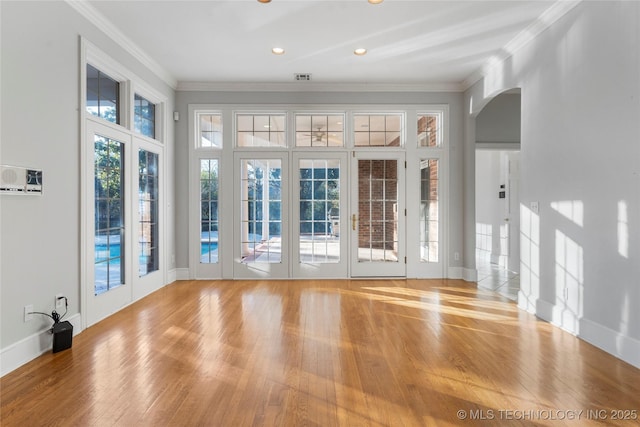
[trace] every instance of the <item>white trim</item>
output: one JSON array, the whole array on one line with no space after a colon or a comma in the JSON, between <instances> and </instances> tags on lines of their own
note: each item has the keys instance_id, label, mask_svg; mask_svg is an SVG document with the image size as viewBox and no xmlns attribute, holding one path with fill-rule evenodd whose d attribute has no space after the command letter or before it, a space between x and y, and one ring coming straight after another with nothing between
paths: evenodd
<instances>
[{"instance_id":1,"label":"white trim","mask_svg":"<svg viewBox=\"0 0 640 427\"><path fill-rule=\"evenodd\" d=\"M0 377L9 373L39 356L52 350L52 338L49 327L33 334L5 348L0 351ZM73 325L73 337L82 332L81 319L80 314L76 314L65 320L68 321Z\"/></svg>"},{"instance_id":2,"label":"white trim","mask_svg":"<svg viewBox=\"0 0 640 427\"><path fill-rule=\"evenodd\" d=\"M640 340L624 335L619 332L585 318L572 317L570 320L576 325L572 330L563 323L563 311L561 305L554 305L541 299L535 300L535 310L529 310L534 308L531 302L527 306L519 297L519 302L518 307L534 314L539 318L567 332L636 367L640 368Z\"/></svg>"},{"instance_id":3,"label":"white trim","mask_svg":"<svg viewBox=\"0 0 640 427\"><path fill-rule=\"evenodd\" d=\"M463 277L463 267L454 267L448 266L447 269L446 278L449 279L462 279Z\"/></svg>"},{"instance_id":4,"label":"white trim","mask_svg":"<svg viewBox=\"0 0 640 427\"><path fill-rule=\"evenodd\" d=\"M640 340L627 336L587 319L579 319L580 331L578 337L603 350L640 369Z\"/></svg>"},{"instance_id":5,"label":"white trim","mask_svg":"<svg viewBox=\"0 0 640 427\"><path fill-rule=\"evenodd\" d=\"M139 61L149 70L167 84L174 89L177 87L178 83L176 78L162 66L148 55L145 51L136 44L114 25L102 14L98 11L86 0L65 0L68 5L97 27L101 31L115 42L124 50L130 54Z\"/></svg>"},{"instance_id":6,"label":"white trim","mask_svg":"<svg viewBox=\"0 0 640 427\"><path fill-rule=\"evenodd\" d=\"M174 280L172 281L181 280L190 280L190 272L189 268L176 268L172 270L171 269L171 274L173 274Z\"/></svg>"},{"instance_id":7,"label":"white trim","mask_svg":"<svg viewBox=\"0 0 640 427\"><path fill-rule=\"evenodd\" d=\"M476 269L464 268L463 266L463 274L462 278L464 281L471 282L477 282L478 274Z\"/></svg>"},{"instance_id":8,"label":"white trim","mask_svg":"<svg viewBox=\"0 0 640 427\"><path fill-rule=\"evenodd\" d=\"M477 82L489 74L490 70L498 66L502 66L504 62L510 58L518 51L528 44L570 11L583 0L559 0L554 3L533 22L518 34L501 49L501 53L492 57L477 70L460 83L462 91L466 91Z\"/></svg>"},{"instance_id":9,"label":"white trim","mask_svg":"<svg viewBox=\"0 0 640 427\"><path fill-rule=\"evenodd\" d=\"M390 84L342 83L311 83L307 82L277 83L226 82L189 82L179 81L175 89L178 91L217 92L462 92L467 89L458 83Z\"/></svg>"},{"instance_id":10,"label":"white trim","mask_svg":"<svg viewBox=\"0 0 640 427\"><path fill-rule=\"evenodd\" d=\"M475 146L476 150L495 150L504 151L517 151L521 150L521 143L518 141L507 141L503 142L493 141L476 141Z\"/></svg>"}]
</instances>

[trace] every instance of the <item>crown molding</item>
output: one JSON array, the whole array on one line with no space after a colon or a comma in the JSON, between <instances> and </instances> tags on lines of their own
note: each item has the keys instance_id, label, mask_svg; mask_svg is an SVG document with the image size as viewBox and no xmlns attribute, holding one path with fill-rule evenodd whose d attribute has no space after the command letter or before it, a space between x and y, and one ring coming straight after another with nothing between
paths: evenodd
<instances>
[{"instance_id":1,"label":"crown molding","mask_svg":"<svg viewBox=\"0 0 640 427\"><path fill-rule=\"evenodd\" d=\"M396 84L390 83L386 84L374 83L320 83L304 82L280 83L208 82L185 82L179 81L175 90L182 91L201 91L224 92L461 92L464 90L460 83L445 83L403 84Z\"/></svg>"},{"instance_id":2,"label":"crown molding","mask_svg":"<svg viewBox=\"0 0 640 427\"><path fill-rule=\"evenodd\" d=\"M153 59L141 48L126 36L105 17L85 0L65 0L67 4L75 10L115 42L123 49L130 54L158 77L175 90L178 84L177 79L162 66Z\"/></svg>"},{"instance_id":3,"label":"crown molding","mask_svg":"<svg viewBox=\"0 0 640 427\"><path fill-rule=\"evenodd\" d=\"M558 0L546 10L533 22L517 35L503 47L500 54L496 55L482 65L483 66L474 72L461 83L462 90L465 91L488 74L495 67L502 64L530 42L537 38L539 35L583 1L584 0Z\"/></svg>"}]
</instances>

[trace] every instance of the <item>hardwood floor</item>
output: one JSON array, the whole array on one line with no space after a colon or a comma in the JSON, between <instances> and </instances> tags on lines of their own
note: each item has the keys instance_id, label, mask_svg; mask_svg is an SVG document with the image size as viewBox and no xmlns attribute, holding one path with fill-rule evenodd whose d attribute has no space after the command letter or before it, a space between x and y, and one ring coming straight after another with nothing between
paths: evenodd
<instances>
[{"instance_id":1,"label":"hardwood floor","mask_svg":"<svg viewBox=\"0 0 640 427\"><path fill-rule=\"evenodd\" d=\"M539 426L640 425L640 370L520 310L506 298L462 281L447 280L314 281L181 281L168 286L75 336L71 350L41 356L1 379L1 426L75 425L80 426L395 426L526 425Z\"/></svg>"}]
</instances>

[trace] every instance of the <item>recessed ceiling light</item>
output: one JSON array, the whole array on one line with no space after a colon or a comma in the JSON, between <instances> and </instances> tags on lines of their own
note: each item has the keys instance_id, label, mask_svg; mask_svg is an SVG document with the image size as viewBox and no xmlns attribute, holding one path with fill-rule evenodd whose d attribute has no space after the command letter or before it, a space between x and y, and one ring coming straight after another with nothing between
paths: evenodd
<instances>
[{"instance_id":1,"label":"recessed ceiling light","mask_svg":"<svg viewBox=\"0 0 640 427\"><path fill-rule=\"evenodd\" d=\"M383 2L383 0L369 0L367 1L371 4L379 4Z\"/></svg>"},{"instance_id":2,"label":"recessed ceiling light","mask_svg":"<svg viewBox=\"0 0 640 427\"><path fill-rule=\"evenodd\" d=\"M362 56L366 54L367 53L367 49L363 48L358 48L354 50L354 54L360 56Z\"/></svg>"},{"instance_id":3,"label":"recessed ceiling light","mask_svg":"<svg viewBox=\"0 0 640 427\"><path fill-rule=\"evenodd\" d=\"M275 47L273 48L272 49L272 53L276 55L281 55L285 53L285 52L284 48L279 47Z\"/></svg>"}]
</instances>

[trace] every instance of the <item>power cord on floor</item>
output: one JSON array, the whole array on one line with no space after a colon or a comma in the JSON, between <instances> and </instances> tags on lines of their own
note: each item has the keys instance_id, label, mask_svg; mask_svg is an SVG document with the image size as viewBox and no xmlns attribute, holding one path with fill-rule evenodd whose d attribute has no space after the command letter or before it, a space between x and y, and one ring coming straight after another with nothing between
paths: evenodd
<instances>
[{"instance_id":1,"label":"power cord on floor","mask_svg":"<svg viewBox=\"0 0 640 427\"><path fill-rule=\"evenodd\" d=\"M58 297L57 299L59 300L64 299L65 301L65 312L61 315L55 310L52 311L51 314L46 313L42 312L31 312L27 314L38 314L46 316L50 318L54 321L54 324L58 324L66 315L68 311L68 300L67 298L63 296L64 297Z\"/></svg>"}]
</instances>

